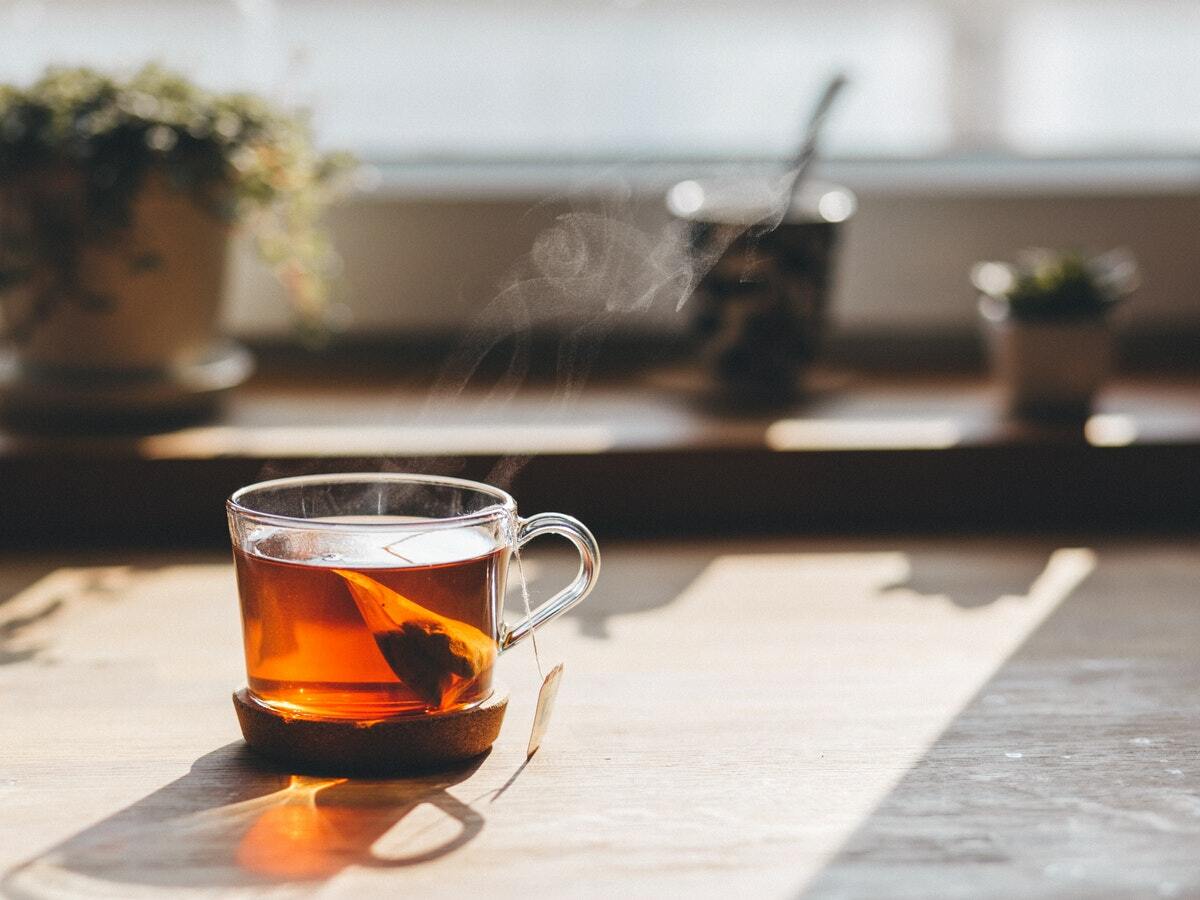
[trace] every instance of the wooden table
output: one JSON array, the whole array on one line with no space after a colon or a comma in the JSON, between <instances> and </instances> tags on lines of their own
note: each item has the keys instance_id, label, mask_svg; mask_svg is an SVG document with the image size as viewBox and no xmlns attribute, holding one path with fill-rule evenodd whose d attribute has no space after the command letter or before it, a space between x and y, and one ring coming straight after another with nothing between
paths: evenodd
<instances>
[{"instance_id":1,"label":"wooden table","mask_svg":"<svg viewBox=\"0 0 1200 900\"><path fill-rule=\"evenodd\" d=\"M587 603L540 635L544 661L567 661L558 710L542 749L526 764L524 753L537 677L528 641L500 661L515 698L499 743L479 764L441 775L373 782L294 777L256 762L241 745L228 696L242 676L232 567L219 555L117 554L74 560L6 557L0 563L0 715L0 885L13 897L326 896L330 897L789 896L847 897L1194 896L1200 893L1200 548L1196 541L1125 543L1050 540L778 541L609 544L600 587ZM536 591L563 579L568 557L531 551Z\"/></svg>"}]
</instances>

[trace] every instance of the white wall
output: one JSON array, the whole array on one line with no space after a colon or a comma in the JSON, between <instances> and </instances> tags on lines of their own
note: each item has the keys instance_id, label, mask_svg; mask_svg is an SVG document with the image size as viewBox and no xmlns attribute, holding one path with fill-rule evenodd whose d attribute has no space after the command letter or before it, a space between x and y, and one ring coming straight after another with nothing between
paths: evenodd
<instances>
[{"instance_id":1,"label":"white wall","mask_svg":"<svg viewBox=\"0 0 1200 900\"><path fill-rule=\"evenodd\" d=\"M966 273L976 260L1009 258L1027 245L1103 250L1128 245L1141 262L1144 285L1124 315L1138 327L1200 328L1200 163L1159 161L1119 166L1064 164L1044 172L1031 165L1011 168L983 165L957 175L943 167L930 174L928 167L830 165L827 170L858 189L860 211L845 227L834 301L835 323L844 330L931 332L971 326L976 312ZM353 333L412 332L460 327L494 297L507 271L530 251L536 237L561 213L581 209L614 211L652 236L668 221L662 203L664 179L660 175L633 185L631 197L614 203L611 190L593 186L567 203L551 186L507 177L505 189L488 190L465 175L440 179L425 177L413 183L391 182L381 191L345 202L329 216L335 239L345 259L344 299L350 312L348 328ZM287 334L287 311L278 287L243 254L232 283L228 322L234 333L257 336ZM667 332L685 329L687 319L665 300L621 323L630 330ZM534 305L533 320L580 321L595 310Z\"/></svg>"}]
</instances>

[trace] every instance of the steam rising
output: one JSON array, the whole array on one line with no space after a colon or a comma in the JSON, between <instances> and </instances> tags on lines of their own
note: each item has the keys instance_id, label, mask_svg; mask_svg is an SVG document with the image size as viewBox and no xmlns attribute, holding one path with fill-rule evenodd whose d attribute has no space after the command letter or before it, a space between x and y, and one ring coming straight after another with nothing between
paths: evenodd
<instances>
[{"instance_id":1,"label":"steam rising","mask_svg":"<svg viewBox=\"0 0 1200 900\"><path fill-rule=\"evenodd\" d=\"M628 189L594 209L575 208L563 213L535 239L529 252L511 267L496 297L480 312L444 366L430 394L426 411L463 394L485 359L503 349L508 355L501 375L480 401L481 409L511 401L528 373L532 323L535 319L570 322L557 347L553 405L565 411L578 396L606 338L623 319L665 306L681 310L696 286L732 241L750 228L769 232L782 219L784 211L779 187L774 179L752 191L754 211L745 210L736 224L726 224L717 240L708 240L702 253L689 245L689 222L675 217L654 231L635 222ZM489 482L506 488L530 456L502 459L488 477ZM725 187L717 196L728 196L732 189Z\"/></svg>"},{"instance_id":2,"label":"steam rising","mask_svg":"<svg viewBox=\"0 0 1200 900\"><path fill-rule=\"evenodd\" d=\"M789 174L773 178L719 182L685 182L691 209L676 209L673 196L667 200L676 216L653 228L637 221L629 187L611 193L602 201L573 199L571 207L535 238L529 252L515 262L502 281L495 297L475 316L442 367L417 420L406 425L432 424L440 407L453 400L462 409L461 396L478 376L482 363L490 359L488 372L501 371L485 390L476 391L475 412L495 416L516 395L529 372L534 321L569 324L556 345L554 389L549 407L565 413L578 397L609 333L621 322L655 309L681 310L699 282L733 241L749 230L753 236L772 230L783 218ZM363 459L355 465L340 459L339 467L445 475L461 473L465 462L462 458L419 456ZM485 480L506 489L533 454L507 455L495 465ZM689 243L689 216L719 225L698 250ZM297 469L280 460L263 466L261 478L312 472L310 464Z\"/></svg>"}]
</instances>

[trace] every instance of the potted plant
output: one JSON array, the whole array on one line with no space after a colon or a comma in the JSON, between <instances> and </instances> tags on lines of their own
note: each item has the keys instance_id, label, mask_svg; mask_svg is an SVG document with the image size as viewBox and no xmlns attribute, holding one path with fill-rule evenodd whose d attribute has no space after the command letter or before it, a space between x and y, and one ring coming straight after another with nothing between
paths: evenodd
<instances>
[{"instance_id":1,"label":"potted plant","mask_svg":"<svg viewBox=\"0 0 1200 900\"><path fill-rule=\"evenodd\" d=\"M11 404L100 413L173 405L245 377L249 368L245 352L217 338L217 323L231 231L238 223L249 226L260 254L287 286L302 328L314 334L324 322L328 275L333 258L317 222L341 160L316 153L305 121L246 94L212 94L157 66L149 66L124 79L88 69L52 69L28 89L0 85L0 332L8 351L2 386Z\"/></svg>"},{"instance_id":2,"label":"potted plant","mask_svg":"<svg viewBox=\"0 0 1200 900\"><path fill-rule=\"evenodd\" d=\"M1129 252L1120 249L1091 259L1079 253L1029 249L1015 263L981 262L972 269L972 283L983 293L978 304L985 325L994 372L1002 388L1009 411L1017 415L1072 419L1089 413L1093 397L1111 369L1113 353L1110 311L1137 286L1137 266Z\"/></svg>"}]
</instances>

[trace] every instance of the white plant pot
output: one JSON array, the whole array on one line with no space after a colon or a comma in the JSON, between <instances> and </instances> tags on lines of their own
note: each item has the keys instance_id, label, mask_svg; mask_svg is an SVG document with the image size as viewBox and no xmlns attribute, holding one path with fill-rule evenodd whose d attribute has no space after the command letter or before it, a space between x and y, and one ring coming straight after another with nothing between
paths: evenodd
<instances>
[{"instance_id":1,"label":"white plant pot","mask_svg":"<svg viewBox=\"0 0 1200 900\"><path fill-rule=\"evenodd\" d=\"M1005 318L998 321L985 320L994 375L1001 389L1008 410L1014 414L1047 417L1073 417L1085 415L1090 410L1093 398L1111 370L1113 355L1112 332L1104 319L1069 322L1023 322Z\"/></svg>"},{"instance_id":2,"label":"white plant pot","mask_svg":"<svg viewBox=\"0 0 1200 900\"><path fill-rule=\"evenodd\" d=\"M80 283L89 291L112 300L103 309L61 303L16 350L23 363L35 366L119 370L164 368L200 357L215 339L229 244L229 226L197 205L187 196L152 181L134 199L132 227L116 246L88 246L80 255Z\"/></svg>"},{"instance_id":3,"label":"white plant pot","mask_svg":"<svg viewBox=\"0 0 1200 900\"><path fill-rule=\"evenodd\" d=\"M9 346L0 369L5 404L22 412L119 414L168 412L203 401L245 379L252 365L246 350L219 338L218 326L230 241L230 225L153 176L133 201L131 226L113 244L87 245L80 251L78 283L83 290L106 301L98 305L61 302L34 326L26 338Z\"/></svg>"}]
</instances>

